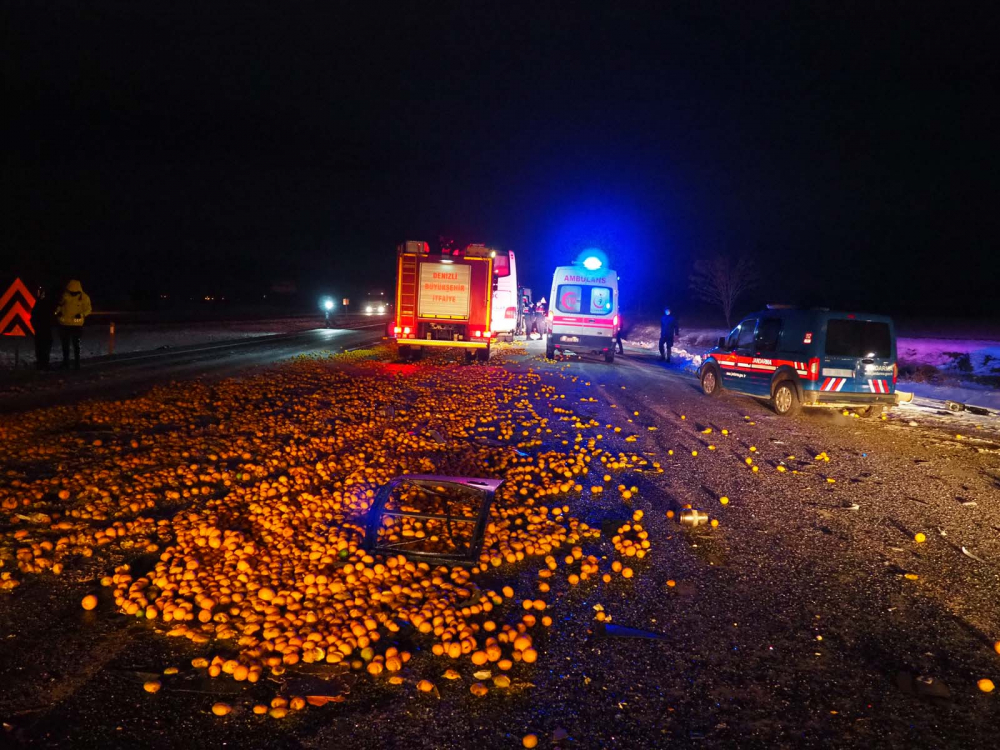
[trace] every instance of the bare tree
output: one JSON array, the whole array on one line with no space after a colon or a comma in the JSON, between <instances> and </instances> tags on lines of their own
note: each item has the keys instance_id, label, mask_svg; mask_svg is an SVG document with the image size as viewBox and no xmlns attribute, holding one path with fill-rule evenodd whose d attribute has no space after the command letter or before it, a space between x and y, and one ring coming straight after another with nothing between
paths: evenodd
<instances>
[{"instance_id":1,"label":"bare tree","mask_svg":"<svg viewBox=\"0 0 1000 750\"><path fill-rule=\"evenodd\" d=\"M734 261L730 256L719 254L696 261L689 279L690 287L701 300L719 306L724 314L727 326L731 326L732 311L740 297L759 283L760 279L756 265L752 260L745 256L740 256Z\"/></svg>"}]
</instances>

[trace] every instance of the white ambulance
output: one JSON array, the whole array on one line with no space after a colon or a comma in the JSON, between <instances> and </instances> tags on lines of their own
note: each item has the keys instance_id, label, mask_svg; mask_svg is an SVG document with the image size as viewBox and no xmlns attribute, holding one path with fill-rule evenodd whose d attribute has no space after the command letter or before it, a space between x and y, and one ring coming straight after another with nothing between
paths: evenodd
<instances>
[{"instance_id":1,"label":"white ambulance","mask_svg":"<svg viewBox=\"0 0 1000 750\"><path fill-rule=\"evenodd\" d=\"M546 356L552 359L557 351L571 351L578 354L587 353L603 354L607 362L614 362L615 343L620 325L617 272L606 267L606 263L601 257L592 255L583 258L575 265L558 267L554 274L548 310L549 330L546 345Z\"/></svg>"}]
</instances>

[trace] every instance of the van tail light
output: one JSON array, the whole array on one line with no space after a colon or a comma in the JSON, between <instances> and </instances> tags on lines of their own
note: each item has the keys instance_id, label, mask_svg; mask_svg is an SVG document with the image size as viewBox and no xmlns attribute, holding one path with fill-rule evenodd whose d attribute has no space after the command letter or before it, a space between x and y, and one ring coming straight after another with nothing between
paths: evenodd
<instances>
[{"instance_id":1,"label":"van tail light","mask_svg":"<svg viewBox=\"0 0 1000 750\"><path fill-rule=\"evenodd\" d=\"M485 338L490 338L492 335L492 331L486 330L488 331L484 331L483 336Z\"/></svg>"},{"instance_id":2,"label":"van tail light","mask_svg":"<svg viewBox=\"0 0 1000 750\"><path fill-rule=\"evenodd\" d=\"M617 313L613 318L613 326L618 326L619 321Z\"/></svg>"},{"instance_id":3,"label":"van tail light","mask_svg":"<svg viewBox=\"0 0 1000 750\"><path fill-rule=\"evenodd\" d=\"M516 307L507 307L505 310L505 319L512 319L516 318Z\"/></svg>"},{"instance_id":4,"label":"van tail light","mask_svg":"<svg viewBox=\"0 0 1000 750\"><path fill-rule=\"evenodd\" d=\"M403 330L404 335L409 335L411 332L411 328L409 327L404 327Z\"/></svg>"},{"instance_id":5,"label":"van tail light","mask_svg":"<svg viewBox=\"0 0 1000 750\"><path fill-rule=\"evenodd\" d=\"M892 381L894 386L896 385L898 376L898 364L894 362L893 366L893 370Z\"/></svg>"},{"instance_id":6,"label":"van tail light","mask_svg":"<svg viewBox=\"0 0 1000 750\"><path fill-rule=\"evenodd\" d=\"M476 330L474 333L474 337L479 338L483 337L482 336L482 331L480 330Z\"/></svg>"},{"instance_id":7,"label":"van tail light","mask_svg":"<svg viewBox=\"0 0 1000 750\"><path fill-rule=\"evenodd\" d=\"M399 334L400 334L402 330L400 326L395 326L394 329L394 333L398 335Z\"/></svg>"},{"instance_id":8,"label":"van tail light","mask_svg":"<svg viewBox=\"0 0 1000 750\"><path fill-rule=\"evenodd\" d=\"M551 322L553 320L554 316L554 315L553 311L549 310L546 316L547 320Z\"/></svg>"},{"instance_id":9,"label":"van tail light","mask_svg":"<svg viewBox=\"0 0 1000 750\"><path fill-rule=\"evenodd\" d=\"M806 379L810 381L817 381L819 378L821 362L820 358L811 358L808 363L807 374Z\"/></svg>"}]
</instances>

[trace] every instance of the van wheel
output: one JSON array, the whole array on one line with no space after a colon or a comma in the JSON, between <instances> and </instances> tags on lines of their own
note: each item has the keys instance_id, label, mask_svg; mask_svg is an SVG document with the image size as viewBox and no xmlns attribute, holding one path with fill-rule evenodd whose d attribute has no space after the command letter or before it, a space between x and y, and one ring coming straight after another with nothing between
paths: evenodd
<instances>
[{"instance_id":1,"label":"van wheel","mask_svg":"<svg viewBox=\"0 0 1000 750\"><path fill-rule=\"evenodd\" d=\"M487 349L480 349L476 351L477 358L479 362L485 363L489 361L490 355L490 351L487 347Z\"/></svg>"},{"instance_id":2,"label":"van wheel","mask_svg":"<svg viewBox=\"0 0 1000 750\"><path fill-rule=\"evenodd\" d=\"M721 391L721 383L719 382L717 370L713 367L707 367L703 372L701 378L701 384L703 392L706 396L714 397L718 396Z\"/></svg>"},{"instance_id":3,"label":"van wheel","mask_svg":"<svg viewBox=\"0 0 1000 750\"><path fill-rule=\"evenodd\" d=\"M398 345L398 352L400 359L404 361L408 361L411 357L412 346L404 345Z\"/></svg>"},{"instance_id":4,"label":"van wheel","mask_svg":"<svg viewBox=\"0 0 1000 750\"><path fill-rule=\"evenodd\" d=\"M550 335L547 340L546 345L546 357L551 360L555 358L555 352L554 343L552 340Z\"/></svg>"},{"instance_id":5,"label":"van wheel","mask_svg":"<svg viewBox=\"0 0 1000 750\"><path fill-rule=\"evenodd\" d=\"M866 418L876 418L882 415L883 409L882 405L871 405L871 406L859 408L855 410L859 417Z\"/></svg>"},{"instance_id":6,"label":"van wheel","mask_svg":"<svg viewBox=\"0 0 1000 750\"><path fill-rule=\"evenodd\" d=\"M799 399L794 384L790 381L786 381L781 382L775 387L771 401L772 407L779 416L791 416L797 413L800 407Z\"/></svg>"},{"instance_id":7,"label":"van wheel","mask_svg":"<svg viewBox=\"0 0 1000 750\"><path fill-rule=\"evenodd\" d=\"M613 347L605 352L605 361L608 363L613 363L615 356L615 351Z\"/></svg>"}]
</instances>

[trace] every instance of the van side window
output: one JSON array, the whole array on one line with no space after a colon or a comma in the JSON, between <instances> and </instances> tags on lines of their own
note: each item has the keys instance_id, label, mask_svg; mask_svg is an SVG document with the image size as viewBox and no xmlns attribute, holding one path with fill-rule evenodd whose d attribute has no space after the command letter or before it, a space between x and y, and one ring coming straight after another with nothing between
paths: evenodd
<instances>
[{"instance_id":1,"label":"van side window","mask_svg":"<svg viewBox=\"0 0 1000 750\"><path fill-rule=\"evenodd\" d=\"M754 340L754 334L756 322L754 319L744 320L740 325L740 330L736 348L748 350L752 347Z\"/></svg>"},{"instance_id":2,"label":"van side window","mask_svg":"<svg viewBox=\"0 0 1000 750\"><path fill-rule=\"evenodd\" d=\"M725 349L730 350L735 350L738 340L740 327L738 325L730 332L726 340L725 345Z\"/></svg>"},{"instance_id":3,"label":"van side window","mask_svg":"<svg viewBox=\"0 0 1000 750\"><path fill-rule=\"evenodd\" d=\"M768 318L760 321L757 328L755 339L755 350L762 353L769 353L776 352L778 348L778 342L782 327L782 322L780 318Z\"/></svg>"}]
</instances>

